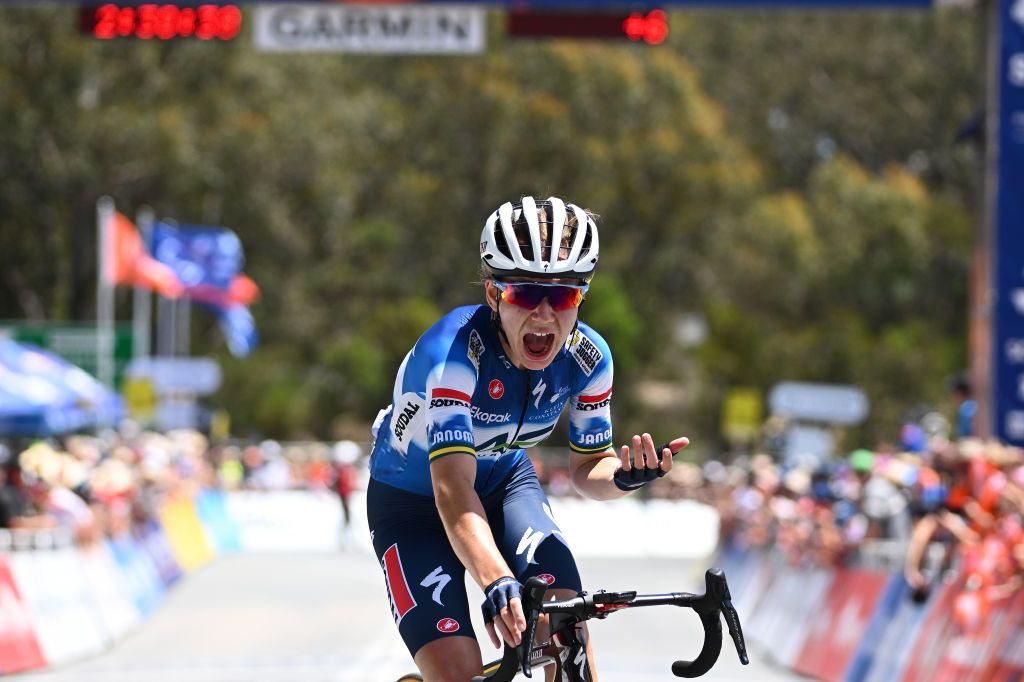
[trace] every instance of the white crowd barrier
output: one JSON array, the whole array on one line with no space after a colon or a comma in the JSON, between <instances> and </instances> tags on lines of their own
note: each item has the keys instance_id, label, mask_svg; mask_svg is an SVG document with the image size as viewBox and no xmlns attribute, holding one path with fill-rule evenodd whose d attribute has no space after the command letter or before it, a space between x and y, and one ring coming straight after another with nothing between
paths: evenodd
<instances>
[{"instance_id":1,"label":"white crowd barrier","mask_svg":"<svg viewBox=\"0 0 1024 682\"><path fill-rule=\"evenodd\" d=\"M338 550L372 552L365 516L365 494L357 492L350 501L352 517L348 530L344 527L341 503L330 491L243 491L228 494L205 490L194 500L177 499L167 503L154 521L115 538L76 547L66 532L0 531L0 675L60 664L99 652L138 627L161 602L166 591L182 576L203 566L221 552L329 552ZM606 502L552 498L551 510L577 556L706 557L712 552L717 534L717 515L709 507L689 502L621 500Z\"/></svg>"}]
</instances>

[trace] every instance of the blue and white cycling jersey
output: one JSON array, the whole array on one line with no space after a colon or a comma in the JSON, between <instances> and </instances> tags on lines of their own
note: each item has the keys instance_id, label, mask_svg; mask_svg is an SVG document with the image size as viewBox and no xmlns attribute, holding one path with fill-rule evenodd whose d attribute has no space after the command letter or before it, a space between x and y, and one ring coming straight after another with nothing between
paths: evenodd
<instances>
[{"instance_id":1,"label":"blue and white cycling jersey","mask_svg":"<svg viewBox=\"0 0 1024 682\"><path fill-rule=\"evenodd\" d=\"M538 444L551 434L566 403L570 403L569 430L571 450L585 454L598 454L610 449L613 441L610 414L613 372L612 355L604 339L582 322L547 368L537 371L517 369L506 356L491 321L491 310L486 306L468 306L452 310L422 335L401 365L395 383L392 403L374 423L375 442L371 460L371 478L397 488L422 495L433 496L429 462L453 453L472 453L477 459L476 492L483 496L495 491L525 454L523 448Z\"/></svg>"}]
</instances>

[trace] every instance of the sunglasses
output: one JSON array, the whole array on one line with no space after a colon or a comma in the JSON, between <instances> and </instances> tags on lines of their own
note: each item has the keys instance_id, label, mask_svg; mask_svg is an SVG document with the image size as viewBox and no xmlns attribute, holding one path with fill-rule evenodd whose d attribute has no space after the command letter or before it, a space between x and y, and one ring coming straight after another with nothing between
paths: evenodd
<instances>
[{"instance_id":1,"label":"sunglasses","mask_svg":"<svg viewBox=\"0 0 1024 682\"><path fill-rule=\"evenodd\" d=\"M561 311L579 307L590 285L553 284L528 282L516 283L491 280L495 286L501 293L501 299L506 302L525 309L534 309L546 298L554 311Z\"/></svg>"}]
</instances>

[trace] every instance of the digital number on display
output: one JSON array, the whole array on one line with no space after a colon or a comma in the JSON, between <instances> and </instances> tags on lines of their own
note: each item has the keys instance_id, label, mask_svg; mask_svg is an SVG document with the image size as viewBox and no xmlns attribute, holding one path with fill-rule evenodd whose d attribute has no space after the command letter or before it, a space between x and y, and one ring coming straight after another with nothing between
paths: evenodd
<instances>
[{"instance_id":1,"label":"digital number on display","mask_svg":"<svg viewBox=\"0 0 1024 682\"><path fill-rule=\"evenodd\" d=\"M136 6L125 6L110 3L82 8L82 29L99 39L112 39L125 37L147 40L165 40L190 37L206 40L232 40L239 34L242 24L242 13L238 5L203 5L192 7L181 7L170 4L143 4Z\"/></svg>"}]
</instances>

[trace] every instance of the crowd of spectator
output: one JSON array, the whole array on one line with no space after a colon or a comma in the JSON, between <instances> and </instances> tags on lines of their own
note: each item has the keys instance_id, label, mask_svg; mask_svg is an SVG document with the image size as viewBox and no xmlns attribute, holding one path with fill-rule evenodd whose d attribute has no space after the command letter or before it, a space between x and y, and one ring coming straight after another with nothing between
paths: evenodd
<instances>
[{"instance_id":1,"label":"crowd of spectator","mask_svg":"<svg viewBox=\"0 0 1024 682\"><path fill-rule=\"evenodd\" d=\"M1024 584L1024 450L967 437L953 442L937 436L905 451L887 447L855 450L844 457L814 464L801 460L786 466L767 454L737 457L730 462L709 461L701 465L678 460L669 474L647 492L654 497L698 500L718 510L722 542L742 550L774 549L793 567L858 565L866 548L884 541L898 548L907 582L923 600L944 573L961 577L963 590L958 606L966 620L976 619L989 605L1012 595ZM323 443L233 442L213 444L192 429L158 433L132 428L130 423L118 430L24 443L0 442L0 528L36 530L63 528L82 544L113 537L158 517L161 503L182 496L194 496L200 488L227 490L319 490L338 494L346 528L351 524L350 495L366 484L366 451L354 442ZM544 458L530 451L539 475L551 496L574 495L566 458ZM926 551L936 546L943 548L938 562L926 560Z\"/></svg>"},{"instance_id":2,"label":"crowd of spectator","mask_svg":"<svg viewBox=\"0 0 1024 682\"><path fill-rule=\"evenodd\" d=\"M975 628L992 606L1010 597L1024 585L1024 450L969 437L955 442L935 437L915 451L896 451L886 448L856 450L842 458L815 466L782 466L765 454L743 457L726 466L719 462L681 466L671 494L697 499L714 506L720 513L722 542L740 550L775 549L793 567L862 566L867 551L885 545L901 557L901 567L915 599L923 601L941 581L957 580L960 590L954 606L962 626ZM929 550L938 548L937 561L925 561Z\"/></svg>"},{"instance_id":3,"label":"crowd of spectator","mask_svg":"<svg viewBox=\"0 0 1024 682\"><path fill-rule=\"evenodd\" d=\"M127 423L118 430L107 430L94 435L77 435L26 442L12 441L0 442L0 529L23 531L59 529L71 533L77 543L89 543L126 532L157 517L162 503L183 496L194 497L200 488L227 490L276 490L307 489L329 491L340 496L346 526L350 520L348 496L361 484L358 478L366 473L356 467L363 450L354 442L283 444L272 440L243 444L211 444L205 436L195 430L179 430L162 433L140 430Z\"/></svg>"}]
</instances>

